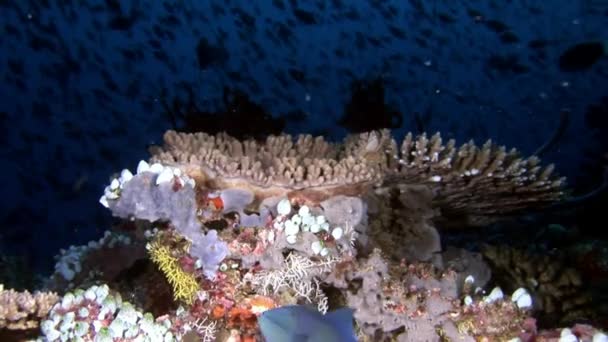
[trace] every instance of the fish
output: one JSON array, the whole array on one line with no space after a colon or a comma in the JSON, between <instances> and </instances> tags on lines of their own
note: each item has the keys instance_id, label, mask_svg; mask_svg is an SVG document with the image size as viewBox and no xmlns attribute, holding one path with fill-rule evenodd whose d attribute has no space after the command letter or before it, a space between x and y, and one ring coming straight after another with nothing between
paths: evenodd
<instances>
[{"instance_id":1,"label":"fish","mask_svg":"<svg viewBox=\"0 0 608 342\"><path fill-rule=\"evenodd\" d=\"M582 71L590 68L603 57L608 54L608 41L600 42L602 41L595 41L591 42L586 42L577 44L567 49L559 58L559 69L566 72L571 72Z\"/></svg>"},{"instance_id":2,"label":"fish","mask_svg":"<svg viewBox=\"0 0 608 342\"><path fill-rule=\"evenodd\" d=\"M267 342L311 342L322 341L345 342L355 342L356 340L353 325L353 314L354 310L350 308L342 308L324 315L315 309L304 305L290 305L268 310L262 313L258 319L261 332Z\"/></svg>"}]
</instances>

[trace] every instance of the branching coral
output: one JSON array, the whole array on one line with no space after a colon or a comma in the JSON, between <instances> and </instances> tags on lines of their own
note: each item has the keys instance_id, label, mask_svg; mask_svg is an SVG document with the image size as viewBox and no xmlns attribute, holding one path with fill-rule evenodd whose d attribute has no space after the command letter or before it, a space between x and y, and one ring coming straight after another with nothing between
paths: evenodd
<instances>
[{"instance_id":1,"label":"branching coral","mask_svg":"<svg viewBox=\"0 0 608 342\"><path fill-rule=\"evenodd\" d=\"M538 318L543 325L549 322L571 323L577 318L593 319L594 313L600 307L599 303L593 301L588 291L583 291L584 283L577 269L568 265L565 258L559 254L551 255L535 254L511 248L507 246L485 246L483 254L494 270L494 278L501 283L510 284L510 290L520 287L529 288L534 298L535 308L539 311Z\"/></svg>"},{"instance_id":2,"label":"branching coral","mask_svg":"<svg viewBox=\"0 0 608 342\"><path fill-rule=\"evenodd\" d=\"M308 303L317 303L318 309L322 312L327 312L327 298L320 288L318 277L323 274L331 271L332 266L336 264L338 260L334 258L318 261L313 261L308 258L292 253L285 260L283 267L276 270L267 270L253 274L251 277L245 277L244 280L248 281L262 293L266 295L271 294L278 294L285 291L293 291L293 295L297 298L305 299Z\"/></svg>"},{"instance_id":3,"label":"branching coral","mask_svg":"<svg viewBox=\"0 0 608 342\"><path fill-rule=\"evenodd\" d=\"M373 187L398 187L402 185L425 185L433 191L433 207L441 208L444 222L480 225L521 210L546 206L563 198L564 179L552 175L553 166L542 168L537 157L522 158L515 149L509 151L489 141L479 148L471 141L457 148L453 140L443 143L439 133L429 138L424 134L417 137L408 134L399 147L387 130L348 136L342 144L329 143L322 138L303 135L292 137L288 135L270 136L263 144L250 140L241 141L226 135L188 134L169 131L165 135L165 146L155 150L151 160L178 167L207 187L215 189L235 188L248 189L254 193L258 201L271 196L301 197L316 203L335 195L341 194L357 196L366 193Z\"/></svg>"},{"instance_id":4,"label":"branching coral","mask_svg":"<svg viewBox=\"0 0 608 342\"><path fill-rule=\"evenodd\" d=\"M430 139L424 134L415 138L408 133L401 146L399 152L400 159L395 176L400 178L401 183L428 184L435 193L434 202L442 211L442 216L450 219L461 218L463 223L475 225L487 223L501 217L521 210L542 207L559 200L564 196L563 187L566 179L553 176L554 166L550 165L543 169L537 157L522 158L515 149L508 150L503 146L498 146L489 141L479 148L471 141L457 148L453 139L444 145L439 134L433 135Z\"/></svg>"},{"instance_id":5,"label":"branching coral","mask_svg":"<svg viewBox=\"0 0 608 342\"><path fill-rule=\"evenodd\" d=\"M148 250L152 261L156 264L165 275L170 284L173 286L174 294L174 298L184 302L187 304L192 304L196 294L199 289L199 285L193 274L185 272L181 267L178 259L171 254L171 250L167 247L157 242L151 242L148 246Z\"/></svg>"},{"instance_id":6,"label":"branching coral","mask_svg":"<svg viewBox=\"0 0 608 342\"><path fill-rule=\"evenodd\" d=\"M489 142L478 148L471 142L457 149L453 141L443 144L438 134L432 137L407 135L401 146L384 130L348 136L341 145L328 142L321 137L280 135L268 137L264 143L251 140L240 141L227 135L165 133L165 146L153 149L152 164L141 160L135 175L126 170L107 187L100 202L119 217L144 219L159 227L145 238L154 238L148 245L150 257L173 286L175 299L190 305L174 316L174 330L182 337L203 337L194 326L197 322L207 322L216 329L219 340L258 339L257 315L272 308L292 304L316 304L320 312L346 305L353 308L361 338L375 340L390 338L407 341L446 339L465 340L514 338L526 330L525 323L532 301L527 293L512 300L495 300L497 290L490 294L492 302L482 298L475 292L462 298L460 281L469 274L459 275L448 269L438 270L429 264L411 263L416 260L439 261L440 241L435 225L445 226L447 221L460 225L484 224L525 209L549 205L563 196L563 180L551 175L552 168L540 169L537 158L521 159L515 151L508 151ZM178 237L176 241L166 241L168 236Z\"/></svg>"},{"instance_id":7,"label":"branching coral","mask_svg":"<svg viewBox=\"0 0 608 342\"><path fill-rule=\"evenodd\" d=\"M39 320L47 315L55 303L59 300L59 296L55 293L51 293L37 292L33 294L27 291L19 292L12 290L5 290L3 285L0 283L0 329L23 330L37 328L39 324Z\"/></svg>"}]
</instances>

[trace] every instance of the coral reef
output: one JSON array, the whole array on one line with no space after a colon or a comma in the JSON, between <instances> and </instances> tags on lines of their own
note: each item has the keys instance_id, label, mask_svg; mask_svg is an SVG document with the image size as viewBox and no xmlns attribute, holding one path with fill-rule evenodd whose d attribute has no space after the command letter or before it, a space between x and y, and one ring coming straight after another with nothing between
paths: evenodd
<instances>
[{"instance_id":1,"label":"coral reef","mask_svg":"<svg viewBox=\"0 0 608 342\"><path fill-rule=\"evenodd\" d=\"M387 130L350 136L340 145L309 136L274 136L261 143L252 140L240 141L225 135L187 134L170 131L165 136L166 146L154 149L150 161L140 161L135 172L125 169L116 176L104 190L100 203L123 221L98 241L60 251L55 272L46 286L61 292L62 298L39 317L43 341L83 340L106 341L262 341L257 318L265 311L289 305L312 305L322 314L347 306L353 308L357 338L362 341L464 341L541 340L554 332L538 330L533 314L537 304L547 305L530 282L503 287L514 294L506 297L498 286L488 294L483 290L492 273L479 254L451 248L442 253L439 229L453 225L474 225L507 217L523 210L541 208L563 198L563 179L551 175L552 168L541 169L537 158L524 159L490 143L479 148L469 143L456 150L454 142L443 145L439 136L407 136L400 149ZM562 333L589 339L603 336L596 328L576 326Z\"/></svg>"},{"instance_id":2,"label":"coral reef","mask_svg":"<svg viewBox=\"0 0 608 342\"><path fill-rule=\"evenodd\" d=\"M398 188L403 185L425 185L433 191L433 206L441 209L443 222L462 223L473 225L485 224L521 210L544 207L564 197L564 179L553 175L553 166L542 168L537 157L523 158L513 149L509 151L489 141L479 148L472 141L457 148L453 139L444 144L438 133L429 138L424 134L417 137L407 134L400 147L387 131L377 131L348 136L342 144L329 143L322 138L303 135L294 138L288 135L270 136L261 144L252 140L240 141L224 134L210 135L202 133L190 134L167 131L164 146L153 151L152 161L177 167L200 183L211 189L240 188L250 190L259 201L272 196L286 196L316 203L339 194L358 196L369 192L372 187Z\"/></svg>"},{"instance_id":3,"label":"coral reef","mask_svg":"<svg viewBox=\"0 0 608 342\"><path fill-rule=\"evenodd\" d=\"M169 330L171 323L168 319L159 319L155 320L151 314L144 314L122 299L120 295L110 293L109 286L93 286L85 290L77 290L73 293L69 292L64 295L60 302L54 305L47 320L41 322L41 330L46 340L51 341L59 340L64 341L114 341L118 339L152 341L175 341L174 335Z\"/></svg>"},{"instance_id":4,"label":"coral reef","mask_svg":"<svg viewBox=\"0 0 608 342\"><path fill-rule=\"evenodd\" d=\"M586 291L584 281L578 270L568 264L564 255L554 251L553 255L533 253L515 249L507 246L485 246L483 253L494 271L495 280L512 290L521 287L529 289L534 299L534 308L537 312L536 316L541 325L548 325L557 322L564 324L570 324L582 319L590 321L594 319L594 312L597 312L598 302L594 302L590 291Z\"/></svg>"}]
</instances>

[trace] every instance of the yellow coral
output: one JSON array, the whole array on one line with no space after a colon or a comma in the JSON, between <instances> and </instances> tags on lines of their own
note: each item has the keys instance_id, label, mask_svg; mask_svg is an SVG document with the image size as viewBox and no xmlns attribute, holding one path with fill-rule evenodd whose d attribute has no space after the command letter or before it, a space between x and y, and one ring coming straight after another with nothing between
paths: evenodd
<instances>
[{"instance_id":1,"label":"yellow coral","mask_svg":"<svg viewBox=\"0 0 608 342\"><path fill-rule=\"evenodd\" d=\"M172 286L175 300L180 300L189 305L193 302L197 291L199 290L199 285L194 276L193 275L182 270L176 257L172 256L169 248L157 242L151 242L148 247L149 253L153 262L158 265L159 269L164 273L167 279Z\"/></svg>"}]
</instances>

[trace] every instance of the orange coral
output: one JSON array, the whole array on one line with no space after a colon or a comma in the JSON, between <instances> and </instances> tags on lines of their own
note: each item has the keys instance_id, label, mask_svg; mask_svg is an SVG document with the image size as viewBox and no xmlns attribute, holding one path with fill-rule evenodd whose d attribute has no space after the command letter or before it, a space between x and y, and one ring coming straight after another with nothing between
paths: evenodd
<instances>
[{"instance_id":1,"label":"orange coral","mask_svg":"<svg viewBox=\"0 0 608 342\"><path fill-rule=\"evenodd\" d=\"M251 312L257 315L262 313L270 309L277 307L276 302L271 298L257 295L251 298L248 298L247 302L251 307Z\"/></svg>"},{"instance_id":2,"label":"orange coral","mask_svg":"<svg viewBox=\"0 0 608 342\"><path fill-rule=\"evenodd\" d=\"M220 304L213 307L211 314L211 317L216 320L220 319L224 317L226 313L226 310L224 306Z\"/></svg>"},{"instance_id":3,"label":"orange coral","mask_svg":"<svg viewBox=\"0 0 608 342\"><path fill-rule=\"evenodd\" d=\"M214 206L212 207L216 210L221 211L223 208L224 206L223 201L219 196L217 197L208 197L208 202Z\"/></svg>"},{"instance_id":4,"label":"orange coral","mask_svg":"<svg viewBox=\"0 0 608 342\"><path fill-rule=\"evenodd\" d=\"M255 314L249 309L241 306L242 307L235 307L230 310L228 314L228 327L238 327L243 330L256 329L257 327L257 318Z\"/></svg>"}]
</instances>

